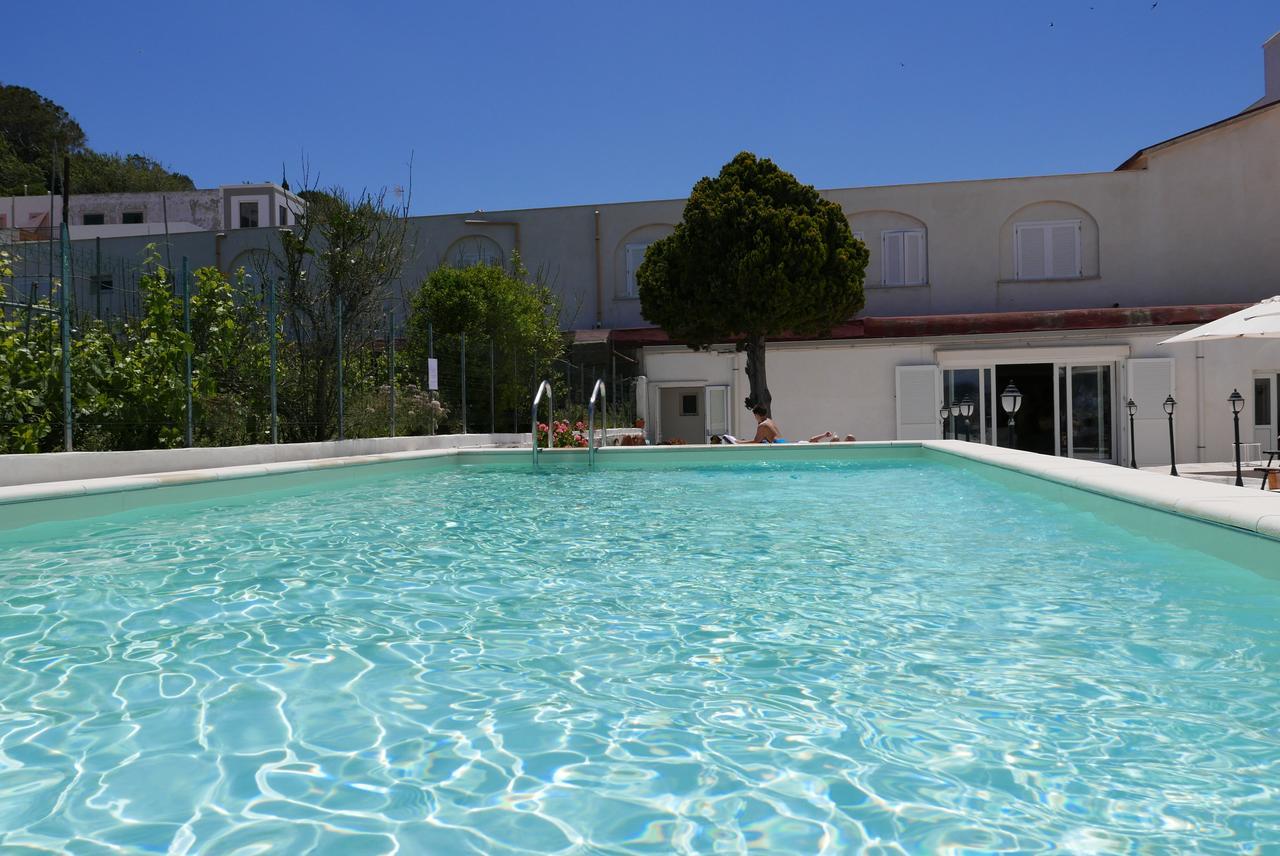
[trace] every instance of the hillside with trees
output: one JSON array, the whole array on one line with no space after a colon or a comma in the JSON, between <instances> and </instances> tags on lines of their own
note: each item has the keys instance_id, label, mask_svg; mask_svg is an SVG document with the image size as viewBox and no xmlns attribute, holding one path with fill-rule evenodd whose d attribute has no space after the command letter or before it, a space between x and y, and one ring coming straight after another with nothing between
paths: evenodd
<instances>
[{"instance_id":1,"label":"hillside with trees","mask_svg":"<svg viewBox=\"0 0 1280 856\"><path fill-rule=\"evenodd\" d=\"M146 155L99 152L89 147L84 130L64 108L33 90L20 86L0 84L0 195L39 194L62 191L61 165L63 154L71 157L71 193L144 192L190 190L196 187L190 177L170 170L158 161Z\"/></svg>"}]
</instances>

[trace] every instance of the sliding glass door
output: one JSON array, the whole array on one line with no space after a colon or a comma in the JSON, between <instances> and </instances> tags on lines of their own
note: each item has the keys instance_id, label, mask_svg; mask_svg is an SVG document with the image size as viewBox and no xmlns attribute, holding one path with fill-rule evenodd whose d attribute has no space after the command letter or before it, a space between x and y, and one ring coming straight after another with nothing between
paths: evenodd
<instances>
[{"instance_id":1,"label":"sliding glass door","mask_svg":"<svg viewBox=\"0 0 1280 856\"><path fill-rule=\"evenodd\" d=\"M1112 365L1058 366L1058 405L1059 441L1058 454L1076 458L1110 462L1114 460L1113 447L1113 390Z\"/></svg>"},{"instance_id":2,"label":"sliding glass door","mask_svg":"<svg viewBox=\"0 0 1280 856\"><path fill-rule=\"evenodd\" d=\"M1105 462L1114 462L1116 394L1113 363L1079 365L1048 362L1005 364L943 370L943 403L951 413L941 420L944 437ZM1000 408L1000 392L1012 382L1023 397L1011 429L1008 415ZM973 414L966 420L955 406L967 400L973 404Z\"/></svg>"}]
</instances>

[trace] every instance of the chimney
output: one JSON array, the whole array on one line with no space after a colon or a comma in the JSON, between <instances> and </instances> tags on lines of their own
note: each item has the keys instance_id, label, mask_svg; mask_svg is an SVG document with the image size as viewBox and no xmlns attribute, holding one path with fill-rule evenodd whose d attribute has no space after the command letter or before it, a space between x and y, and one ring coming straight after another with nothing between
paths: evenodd
<instances>
[{"instance_id":1,"label":"chimney","mask_svg":"<svg viewBox=\"0 0 1280 856\"><path fill-rule=\"evenodd\" d=\"M1276 33L1263 45L1265 90L1262 98L1252 106L1258 107L1280 101L1280 33Z\"/></svg>"}]
</instances>

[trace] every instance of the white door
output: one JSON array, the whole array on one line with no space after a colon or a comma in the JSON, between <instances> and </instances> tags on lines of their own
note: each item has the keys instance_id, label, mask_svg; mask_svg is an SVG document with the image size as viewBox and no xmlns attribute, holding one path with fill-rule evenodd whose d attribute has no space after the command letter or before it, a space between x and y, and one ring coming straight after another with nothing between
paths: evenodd
<instances>
[{"instance_id":1,"label":"white door","mask_svg":"<svg viewBox=\"0 0 1280 856\"><path fill-rule=\"evenodd\" d=\"M705 400L706 438L729 433L729 393L730 387L726 385L710 385L705 388Z\"/></svg>"},{"instance_id":2,"label":"white door","mask_svg":"<svg viewBox=\"0 0 1280 856\"><path fill-rule=\"evenodd\" d=\"M897 440L911 440L939 439L941 433L939 388L940 380L938 367L933 365L917 365L913 366L898 366L895 370L896 392L896 420Z\"/></svg>"}]
</instances>

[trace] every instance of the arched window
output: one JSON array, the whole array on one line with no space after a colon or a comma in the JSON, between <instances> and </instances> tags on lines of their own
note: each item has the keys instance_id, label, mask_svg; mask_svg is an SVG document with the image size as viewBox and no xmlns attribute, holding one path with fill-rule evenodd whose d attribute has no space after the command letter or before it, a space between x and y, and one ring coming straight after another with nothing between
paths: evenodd
<instances>
[{"instance_id":1,"label":"arched window","mask_svg":"<svg viewBox=\"0 0 1280 856\"><path fill-rule=\"evenodd\" d=\"M1072 203L1047 199L1024 206L1013 213L1001 227L1000 238L1001 253L1000 278L1007 281L1045 281L1090 278L1099 276L1099 230L1095 219L1084 209Z\"/></svg>"},{"instance_id":2,"label":"arched window","mask_svg":"<svg viewBox=\"0 0 1280 856\"><path fill-rule=\"evenodd\" d=\"M868 285L890 287L928 285L928 249L927 228L923 221L902 212L882 210L856 212L848 218L855 237L866 243L870 256L865 280Z\"/></svg>"},{"instance_id":3,"label":"arched window","mask_svg":"<svg viewBox=\"0 0 1280 856\"><path fill-rule=\"evenodd\" d=\"M500 266L504 265L504 254L497 242L485 236L467 236L456 241L450 246L446 254L445 264L455 267L469 267L479 264Z\"/></svg>"}]
</instances>

